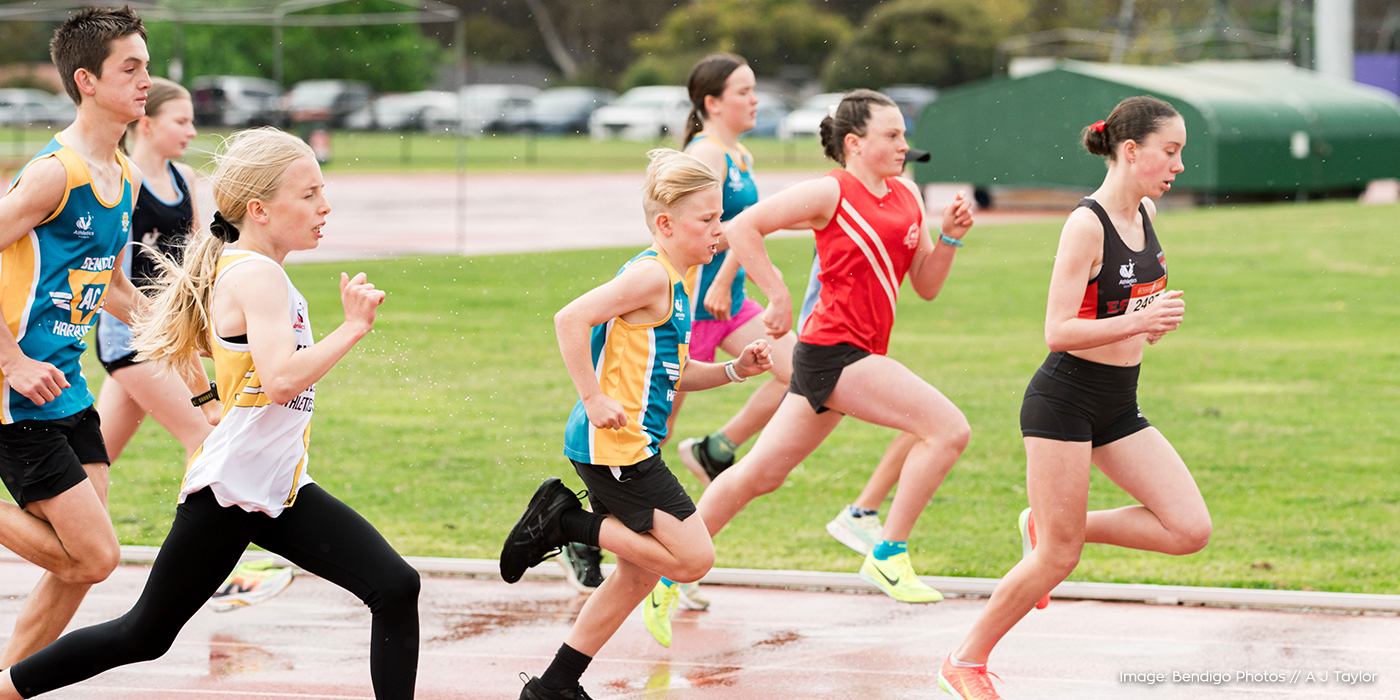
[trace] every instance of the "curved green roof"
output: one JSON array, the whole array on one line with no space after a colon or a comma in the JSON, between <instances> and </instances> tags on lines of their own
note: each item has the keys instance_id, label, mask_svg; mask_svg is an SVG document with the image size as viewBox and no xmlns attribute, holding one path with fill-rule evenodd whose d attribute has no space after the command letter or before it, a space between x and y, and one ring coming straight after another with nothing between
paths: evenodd
<instances>
[{"instance_id":1,"label":"curved green roof","mask_svg":"<svg viewBox=\"0 0 1400 700\"><path fill-rule=\"evenodd\" d=\"M1158 67L1063 62L1048 70L1013 79L992 79L945 92L921 113L915 135L916 144L934 154L932 162L915 166L919 182L956 181L987 185L1051 185L1091 188L1103 180L1103 162L1078 146L1082 127L1104 117L1123 98L1147 93L1173 103L1186 122L1188 143L1183 155L1187 169L1176 181L1179 188L1218 192L1318 191L1360 188L1373 179L1400 177L1400 99L1382 90L1329 78L1280 62L1206 62Z\"/></svg>"}]
</instances>

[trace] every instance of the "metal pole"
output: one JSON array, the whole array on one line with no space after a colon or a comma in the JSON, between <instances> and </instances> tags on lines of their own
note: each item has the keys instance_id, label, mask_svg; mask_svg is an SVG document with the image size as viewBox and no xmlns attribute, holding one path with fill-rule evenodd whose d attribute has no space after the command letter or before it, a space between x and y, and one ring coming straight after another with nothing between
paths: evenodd
<instances>
[{"instance_id":1,"label":"metal pole","mask_svg":"<svg viewBox=\"0 0 1400 700\"><path fill-rule=\"evenodd\" d=\"M465 86L466 74L466 29L465 18L459 17L456 23L456 30L454 40L454 50L457 73L457 102L456 155L457 184L456 191L456 249L459 254L465 254L466 249L465 206L465 116L462 95L462 90Z\"/></svg>"},{"instance_id":2,"label":"metal pole","mask_svg":"<svg viewBox=\"0 0 1400 700\"><path fill-rule=\"evenodd\" d=\"M1349 81L1353 79L1355 0L1317 0L1314 12L1314 25L1317 45L1316 50L1316 70L1322 74Z\"/></svg>"},{"instance_id":3,"label":"metal pole","mask_svg":"<svg viewBox=\"0 0 1400 700\"><path fill-rule=\"evenodd\" d=\"M281 88L285 89L284 78L284 58L282 14L278 11L273 27L274 59L274 80Z\"/></svg>"}]
</instances>

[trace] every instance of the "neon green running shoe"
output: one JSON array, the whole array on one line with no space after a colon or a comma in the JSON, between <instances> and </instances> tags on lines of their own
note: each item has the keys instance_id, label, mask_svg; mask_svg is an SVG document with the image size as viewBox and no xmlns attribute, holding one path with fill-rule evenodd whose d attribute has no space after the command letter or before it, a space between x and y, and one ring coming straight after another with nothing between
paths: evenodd
<instances>
[{"instance_id":1,"label":"neon green running shoe","mask_svg":"<svg viewBox=\"0 0 1400 700\"><path fill-rule=\"evenodd\" d=\"M862 579L875 585L895 600L907 603L934 603L943 600L943 594L919 580L912 566L912 562L908 553L901 553L882 561L875 560L873 554L867 555L859 574Z\"/></svg>"},{"instance_id":2,"label":"neon green running shoe","mask_svg":"<svg viewBox=\"0 0 1400 700\"><path fill-rule=\"evenodd\" d=\"M679 584L673 582L669 586L659 580L656 586L643 603L643 616L646 627L655 639L664 647L671 647L672 637L671 615L676 606L679 592Z\"/></svg>"}]
</instances>

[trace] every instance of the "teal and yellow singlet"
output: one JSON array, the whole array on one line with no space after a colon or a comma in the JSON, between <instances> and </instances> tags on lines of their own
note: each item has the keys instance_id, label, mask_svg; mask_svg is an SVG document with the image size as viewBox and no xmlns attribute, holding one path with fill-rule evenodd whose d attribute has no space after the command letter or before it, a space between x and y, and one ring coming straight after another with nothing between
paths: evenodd
<instances>
[{"instance_id":1,"label":"teal and yellow singlet","mask_svg":"<svg viewBox=\"0 0 1400 700\"><path fill-rule=\"evenodd\" d=\"M597 429L589 422L581 399L576 402L566 424L565 455L576 461L595 465L620 467L638 463L656 454L666 434L666 424L687 359L691 328L689 290L684 279L654 247L635 256L619 270L618 275L640 261L655 260L664 266L671 283L670 315L655 324L632 325L617 317L591 329L591 359L603 393L621 404L628 417L628 424L620 430Z\"/></svg>"},{"instance_id":2,"label":"teal and yellow singlet","mask_svg":"<svg viewBox=\"0 0 1400 700\"><path fill-rule=\"evenodd\" d=\"M95 403L81 370L80 357L87 345L82 341L101 309L117 256L130 235L134 177L126 157L113 151L122 171L122 191L117 201L107 202L96 192L89 169L78 154L56 137L21 170L9 187L12 191L29 166L44 158L57 158L67 171L66 192L56 211L15 243L0 253L0 311L26 357L52 364L63 372L70 386L54 400L38 407L11 387L0 374L0 419L5 425L23 420L52 420L72 415Z\"/></svg>"},{"instance_id":3,"label":"teal and yellow singlet","mask_svg":"<svg viewBox=\"0 0 1400 700\"><path fill-rule=\"evenodd\" d=\"M725 152L726 168L722 190L722 202L723 210L721 221L728 221L758 201L758 192L752 177L753 157L740 143L738 161L722 143L702 133L695 136L686 146L687 151L701 139L710 139ZM694 320L699 321L715 320L713 316L704 308L704 299L714 278L730 251L727 249L716 254L711 262L691 268L687 273L687 281L693 290L695 299ZM736 274L731 287L731 317L738 314L746 298L745 289L746 274L742 266Z\"/></svg>"}]
</instances>

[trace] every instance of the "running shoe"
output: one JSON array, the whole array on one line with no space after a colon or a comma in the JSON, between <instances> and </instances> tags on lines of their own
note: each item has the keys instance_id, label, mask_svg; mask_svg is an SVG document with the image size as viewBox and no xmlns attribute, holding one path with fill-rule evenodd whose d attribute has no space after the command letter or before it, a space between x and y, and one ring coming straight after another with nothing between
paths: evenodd
<instances>
[{"instance_id":1,"label":"running shoe","mask_svg":"<svg viewBox=\"0 0 1400 700\"><path fill-rule=\"evenodd\" d=\"M557 554L567 542L564 538L561 517L565 511L582 508L580 498L563 485L559 478L551 477L540 485L520 518L510 532L500 555L500 570L502 578L509 584L519 580L528 569Z\"/></svg>"},{"instance_id":2,"label":"running shoe","mask_svg":"<svg viewBox=\"0 0 1400 700\"><path fill-rule=\"evenodd\" d=\"M706 610L710 605L711 601L704 595L697 582L693 582L680 585L678 593L678 601L680 606L688 610L699 611Z\"/></svg>"},{"instance_id":3,"label":"running shoe","mask_svg":"<svg viewBox=\"0 0 1400 700\"><path fill-rule=\"evenodd\" d=\"M941 593L920 581L912 566L911 559L907 552L895 555L884 561L876 560L873 555L867 555L859 574L862 579L875 585L888 595L898 601L908 603L934 603L943 600Z\"/></svg>"},{"instance_id":4,"label":"running shoe","mask_svg":"<svg viewBox=\"0 0 1400 700\"><path fill-rule=\"evenodd\" d=\"M1031 508L1027 508L1021 512L1018 521L1018 527L1021 535L1023 548L1023 559L1028 558L1031 554L1036 544L1035 527ZM1048 592L1035 606L1036 609L1045 609L1051 600Z\"/></svg>"},{"instance_id":5,"label":"running shoe","mask_svg":"<svg viewBox=\"0 0 1400 700\"><path fill-rule=\"evenodd\" d=\"M605 578L601 572L602 552L599 548L579 543L566 543L556 561L564 568L567 583L582 593L590 593L596 590Z\"/></svg>"},{"instance_id":6,"label":"running shoe","mask_svg":"<svg viewBox=\"0 0 1400 700\"><path fill-rule=\"evenodd\" d=\"M679 584L673 582L669 586L659 580L655 588L643 603L643 616L646 627L655 639L664 647L670 647L672 642L671 614L676 606L679 592Z\"/></svg>"},{"instance_id":7,"label":"running shoe","mask_svg":"<svg viewBox=\"0 0 1400 700\"><path fill-rule=\"evenodd\" d=\"M994 689L991 678L995 677L1000 682L1000 677L988 671L985 664L973 667L961 667L952 665L951 653L943 663L938 676L939 687L956 698L963 700L1003 700Z\"/></svg>"},{"instance_id":8,"label":"running shoe","mask_svg":"<svg viewBox=\"0 0 1400 700\"><path fill-rule=\"evenodd\" d=\"M836 517L826 525L827 532L838 541L860 554L867 556L882 539L882 525L877 514L858 517L852 516L849 507L844 507Z\"/></svg>"},{"instance_id":9,"label":"running shoe","mask_svg":"<svg viewBox=\"0 0 1400 700\"><path fill-rule=\"evenodd\" d=\"M277 595L290 585L294 577L294 570L290 567L275 567L273 559L265 559L238 564L209 601L210 608L218 612L225 612L263 602Z\"/></svg>"},{"instance_id":10,"label":"running shoe","mask_svg":"<svg viewBox=\"0 0 1400 700\"><path fill-rule=\"evenodd\" d=\"M526 683L518 700L592 700L580 685L571 691L562 692L550 689L542 685L538 677L531 677ZM521 673L522 679L525 674Z\"/></svg>"},{"instance_id":11,"label":"running shoe","mask_svg":"<svg viewBox=\"0 0 1400 700\"><path fill-rule=\"evenodd\" d=\"M689 438L682 441L678 446L678 451L681 461L703 486L708 486L719 474L733 465L733 459L726 462L720 461L711 457L708 449L709 435L702 438Z\"/></svg>"}]
</instances>

